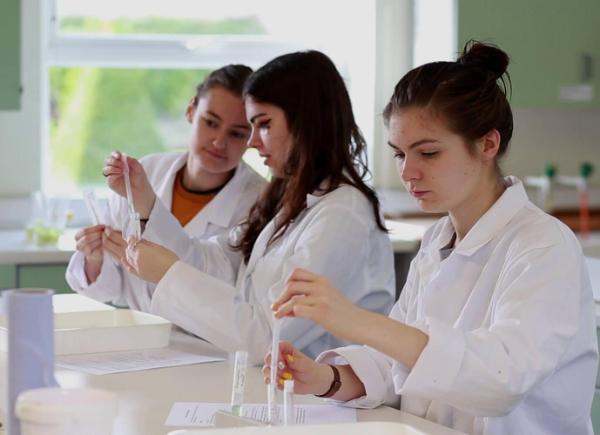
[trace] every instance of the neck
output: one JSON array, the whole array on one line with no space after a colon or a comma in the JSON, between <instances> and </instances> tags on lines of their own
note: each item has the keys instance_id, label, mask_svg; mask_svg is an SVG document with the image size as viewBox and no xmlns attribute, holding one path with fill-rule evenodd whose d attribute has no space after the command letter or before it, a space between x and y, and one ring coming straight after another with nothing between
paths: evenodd
<instances>
[{"instance_id":1,"label":"neck","mask_svg":"<svg viewBox=\"0 0 600 435\"><path fill-rule=\"evenodd\" d=\"M210 191L220 187L226 184L228 180L232 177L234 170L223 173L212 173L208 171L196 160L188 156L188 160L183 172L182 184L188 190L198 192Z\"/></svg>"},{"instance_id":2,"label":"neck","mask_svg":"<svg viewBox=\"0 0 600 435\"><path fill-rule=\"evenodd\" d=\"M456 233L456 245L460 242L481 217L489 210L502 194L506 188L501 178L497 178L495 174L484 182L481 182L468 198L454 210L449 211L449 215Z\"/></svg>"}]
</instances>

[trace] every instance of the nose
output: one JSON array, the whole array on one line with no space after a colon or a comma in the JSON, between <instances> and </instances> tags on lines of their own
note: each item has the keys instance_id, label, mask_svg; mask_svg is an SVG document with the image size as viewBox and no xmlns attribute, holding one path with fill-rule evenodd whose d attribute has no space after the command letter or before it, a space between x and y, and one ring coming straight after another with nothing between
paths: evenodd
<instances>
[{"instance_id":1,"label":"nose","mask_svg":"<svg viewBox=\"0 0 600 435\"><path fill-rule=\"evenodd\" d=\"M249 147L258 149L262 147L262 142L259 134L258 129L253 126L252 125L251 132L250 137L249 137L247 145Z\"/></svg>"},{"instance_id":2,"label":"nose","mask_svg":"<svg viewBox=\"0 0 600 435\"><path fill-rule=\"evenodd\" d=\"M403 182L408 183L408 182L420 179L421 175L421 172L414 161L406 157L403 159L397 161L397 168L400 176Z\"/></svg>"},{"instance_id":3,"label":"nose","mask_svg":"<svg viewBox=\"0 0 600 435\"><path fill-rule=\"evenodd\" d=\"M226 138L227 132L223 129L219 130L213 140L213 146L218 149L225 149L226 147Z\"/></svg>"}]
</instances>

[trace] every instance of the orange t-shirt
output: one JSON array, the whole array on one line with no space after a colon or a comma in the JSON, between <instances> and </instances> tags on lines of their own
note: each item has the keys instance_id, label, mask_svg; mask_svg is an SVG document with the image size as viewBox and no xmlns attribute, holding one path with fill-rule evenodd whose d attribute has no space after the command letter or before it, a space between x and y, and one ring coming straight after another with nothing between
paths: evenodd
<instances>
[{"instance_id":1,"label":"orange t-shirt","mask_svg":"<svg viewBox=\"0 0 600 435\"><path fill-rule=\"evenodd\" d=\"M185 165L177 174L174 182L172 204L172 213L178 220L183 227L191 220L217 195L220 188L204 193L198 193L187 190L183 185L183 173Z\"/></svg>"}]
</instances>

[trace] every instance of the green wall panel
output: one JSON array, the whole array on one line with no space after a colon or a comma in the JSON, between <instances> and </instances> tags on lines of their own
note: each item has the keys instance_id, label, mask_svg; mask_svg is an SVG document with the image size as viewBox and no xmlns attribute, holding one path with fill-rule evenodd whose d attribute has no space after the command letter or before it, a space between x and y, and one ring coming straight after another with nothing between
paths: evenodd
<instances>
[{"instance_id":1,"label":"green wall panel","mask_svg":"<svg viewBox=\"0 0 600 435\"><path fill-rule=\"evenodd\" d=\"M21 85L20 72L21 55L20 38L21 27L20 12L20 0L0 0L0 7L0 110L20 110L20 89Z\"/></svg>"},{"instance_id":2,"label":"green wall panel","mask_svg":"<svg viewBox=\"0 0 600 435\"><path fill-rule=\"evenodd\" d=\"M579 0L575 2L560 0L458 0L458 40L460 49L468 39L477 39L496 43L512 57L509 69L513 86L512 104L517 107L583 107L600 105L600 0ZM592 57L593 77L585 83L594 85L594 99L590 102L566 102L559 99L559 86L582 84L583 68L582 56L587 53Z\"/></svg>"},{"instance_id":3,"label":"green wall panel","mask_svg":"<svg viewBox=\"0 0 600 435\"><path fill-rule=\"evenodd\" d=\"M71 291L65 280L66 265L22 265L17 267L18 279L19 287L24 288L34 288L36 287L54 289L56 293L70 293Z\"/></svg>"}]
</instances>

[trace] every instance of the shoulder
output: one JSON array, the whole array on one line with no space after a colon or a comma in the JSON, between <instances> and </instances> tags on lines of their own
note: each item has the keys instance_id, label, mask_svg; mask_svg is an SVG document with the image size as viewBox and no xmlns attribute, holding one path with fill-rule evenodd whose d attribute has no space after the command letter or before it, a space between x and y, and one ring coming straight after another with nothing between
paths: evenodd
<instances>
[{"instance_id":1,"label":"shoulder","mask_svg":"<svg viewBox=\"0 0 600 435\"><path fill-rule=\"evenodd\" d=\"M156 153L147 155L140 159L140 162L149 176L158 172L162 173L170 168L176 162L181 159L185 159L186 152L165 152L163 153Z\"/></svg>"},{"instance_id":2,"label":"shoulder","mask_svg":"<svg viewBox=\"0 0 600 435\"><path fill-rule=\"evenodd\" d=\"M577 238L570 228L567 227L564 223L540 209L529 201L515 216L507 226L506 232L502 235L508 247L507 257L515 257L525 253L543 249L547 250L554 249L561 255L568 256L570 255L581 256L581 247Z\"/></svg>"}]
</instances>

